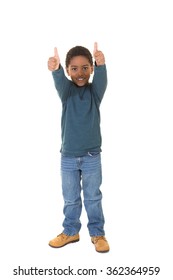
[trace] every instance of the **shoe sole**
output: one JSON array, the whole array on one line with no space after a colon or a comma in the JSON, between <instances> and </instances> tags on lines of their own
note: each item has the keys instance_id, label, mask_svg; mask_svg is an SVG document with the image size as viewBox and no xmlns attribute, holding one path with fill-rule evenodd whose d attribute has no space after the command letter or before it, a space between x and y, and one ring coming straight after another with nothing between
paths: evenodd
<instances>
[{"instance_id":1,"label":"shoe sole","mask_svg":"<svg viewBox=\"0 0 173 280\"><path fill-rule=\"evenodd\" d=\"M100 251L96 250L96 252L101 253L108 253L109 251L110 250Z\"/></svg>"},{"instance_id":2,"label":"shoe sole","mask_svg":"<svg viewBox=\"0 0 173 280\"><path fill-rule=\"evenodd\" d=\"M63 245L59 246L53 246L49 244L48 245L53 248L61 248L71 243L74 243L79 241L79 239L76 240L68 242Z\"/></svg>"}]
</instances>

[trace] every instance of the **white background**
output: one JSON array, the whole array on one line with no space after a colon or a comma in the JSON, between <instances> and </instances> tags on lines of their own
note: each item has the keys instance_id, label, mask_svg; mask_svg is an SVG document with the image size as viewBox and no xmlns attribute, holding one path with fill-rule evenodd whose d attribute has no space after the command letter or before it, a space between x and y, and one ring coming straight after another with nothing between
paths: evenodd
<instances>
[{"instance_id":1,"label":"white background","mask_svg":"<svg viewBox=\"0 0 173 280\"><path fill-rule=\"evenodd\" d=\"M2 279L26 279L26 276L13 277L13 269L18 267L27 268L33 267L44 268L65 268L69 265L75 268L96 268L104 271L94 278L115 279L115 276L107 276L105 272L107 266L160 266L161 272L159 276L128 276L128 279L172 279L172 220L173 207L172 203L173 171L173 60L173 10L171 1L138 0L100 1L82 1L74 0L52 1L40 1L4 0L0 5L0 162L0 183L1 247L0 251L2 263L0 273ZM106 221L105 230L111 249L106 255L96 253L88 235L86 213L82 212L82 226L80 242L58 249L52 249L47 245L50 240L62 231L63 207L59 166L60 155L59 151L61 142L60 133L61 104L55 89L51 75L47 68L47 60L53 53L53 49L57 45L63 66L66 52L75 45L83 45L92 51L95 40L105 55L108 72L109 85L101 106L103 149L102 157L103 169L103 205ZM40 279L56 279L50 276L40 276ZM89 279L88 275L81 278Z\"/></svg>"}]
</instances>

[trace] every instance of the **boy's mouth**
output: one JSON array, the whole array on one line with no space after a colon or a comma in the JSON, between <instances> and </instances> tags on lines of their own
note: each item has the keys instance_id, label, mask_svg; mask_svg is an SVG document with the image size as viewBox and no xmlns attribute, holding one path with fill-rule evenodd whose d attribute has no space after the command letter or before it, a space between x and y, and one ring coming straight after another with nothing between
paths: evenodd
<instances>
[{"instance_id":1,"label":"boy's mouth","mask_svg":"<svg viewBox=\"0 0 173 280\"><path fill-rule=\"evenodd\" d=\"M81 77L76 79L79 81L82 81L86 79L83 77Z\"/></svg>"},{"instance_id":2,"label":"boy's mouth","mask_svg":"<svg viewBox=\"0 0 173 280\"><path fill-rule=\"evenodd\" d=\"M86 84L86 80L83 76L83 78L79 77L81 78L76 78L76 84L79 86L84 86Z\"/></svg>"}]
</instances>

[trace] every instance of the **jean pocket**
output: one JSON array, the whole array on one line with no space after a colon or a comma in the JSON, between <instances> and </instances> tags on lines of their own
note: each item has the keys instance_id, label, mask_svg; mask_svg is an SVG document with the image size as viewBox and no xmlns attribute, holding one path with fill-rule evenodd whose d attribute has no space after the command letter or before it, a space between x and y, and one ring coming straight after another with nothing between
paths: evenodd
<instances>
[{"instance_id":1,"label":"jean pocket","mask_svg":"<svg viewBox=\"0 0 173 280\"><path fill-rule=\"evenodd\" d=\"M95 157L100 155L100 152L88 152L88 155L91 157Z\"/></svg>"}]
</instances>

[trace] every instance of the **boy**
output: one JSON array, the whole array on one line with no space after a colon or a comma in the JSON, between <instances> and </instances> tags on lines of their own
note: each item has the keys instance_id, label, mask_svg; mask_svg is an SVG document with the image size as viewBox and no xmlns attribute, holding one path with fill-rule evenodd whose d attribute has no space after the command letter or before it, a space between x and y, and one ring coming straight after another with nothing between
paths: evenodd
<instances>
[{"instance_id":1,"label":"boy","mask_svg":"<svg viewBox=\"0 0 173 280\"><path fill-rule=\"evenodd\" d=\"M101 201L102 195L100 188L102 180L101 161L101 143L100 120L100 113L99 108L107 86L107 75L104 55L99 49L95 42L93 55L95 60L95 65L93 65L93 60L90 51L86 48L81 46L77 46L69 50L66 56L66 70L67 74L71 79L69 80L65 75L58 53L57 48L54 49L54 57L50 57L48 61L48 68L52 73L56 89L62 102L62 112L61 127L62 131L61 162L62 189L64 201L64 208L63 210L65 218L63 222L63 232L48 243L51 247L58 248L70 243L79 241L79 233L81 226L80 217L82 208L81 191L83 189L84 203L88 219L88 228L92 243L94 244L97 252L108 252L110 248L105 236L104 227L104 218ZM89 83L90 76L94 72L92 83Z\"/></svg>"}]
</instances>

